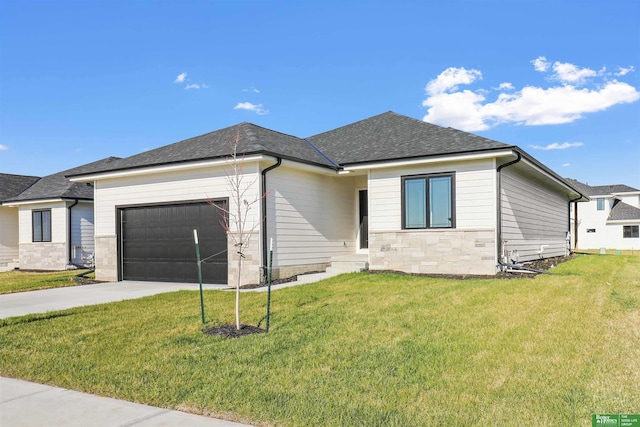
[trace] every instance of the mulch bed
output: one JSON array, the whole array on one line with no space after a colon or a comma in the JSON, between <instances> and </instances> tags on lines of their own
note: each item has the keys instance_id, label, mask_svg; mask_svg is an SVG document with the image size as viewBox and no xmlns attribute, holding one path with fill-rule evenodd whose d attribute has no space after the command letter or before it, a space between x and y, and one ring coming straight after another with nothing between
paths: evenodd
<instances>
[{"instance_id":1,"label":"mulch bed","mask_svg":"<svg viewBox=\"0 0 640 427\"><path fill-rule=\"evenodd\" d=\"M273 279L271 285L276 285L296 281L299 275L297 275L286 278L280 279ZM253 289L266 287L269 286L266 283L262 284L251 284L243 285L239 288L244 289ZM325 272L323 271L313 271L309 272L306 272L300 275L304 275Z\"/></svg>"},{"instance_id":2,"label":"mulch bed","mask_svg":"<svg viewBox=\"0 0 640 427\"><path fill-rule=\"evenodd\" d=\"M385 270L372 270L368 272L371 274L391 273L395 274L420 277L443 278L458 280L475 279L503 279L526 278L532 278L544 272L547 272L556 266L564 262L571 260L573 256L561 256L532 261L523 263L523 266L538 271L536 272L499 272L495 275L462 275L440 274L430 274L408 273Z\"/></svg>"},{"instance_id":3,"label":"mulch bed","mask_svg":"<svg viewBox=\"0 0 640 427\"><path fill-rule=\"evenodd\" d=\"M221 336L227 338L237 338L248 335L266 333L265 329L250 325L242 324L240 330L237 329L235 324L224 324L226 325L216 326L208 329L203 332L207 335L214 336Z\"/></svg>"},{"instance_id":4,"label":"mulch bed","mask_svg":"<svg viewBox=\"0 0 640 427\"><path fill-rule=\"evenodd\" d=\"M80 277L76 277L72 280L78 285L82 285L95 284L104 283L104 281L101 281L88 278Z\"/></svg>"}]
</instances>

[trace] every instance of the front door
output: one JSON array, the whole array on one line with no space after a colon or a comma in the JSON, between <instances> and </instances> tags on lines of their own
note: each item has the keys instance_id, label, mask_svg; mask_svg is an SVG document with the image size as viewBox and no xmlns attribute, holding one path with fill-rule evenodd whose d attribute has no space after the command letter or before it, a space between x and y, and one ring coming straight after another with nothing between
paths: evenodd
<instances>
[{"instance_id":1,"label":"front door","mask_svg":"<svg viewBox=\"0 0 640 427\"><path fill-rule=\"evenodd\" d=\"M368 249L368 190L359 190L358 193L359 204L359 208L358 241L359 249Z\"/></svg>"}]
</instances>

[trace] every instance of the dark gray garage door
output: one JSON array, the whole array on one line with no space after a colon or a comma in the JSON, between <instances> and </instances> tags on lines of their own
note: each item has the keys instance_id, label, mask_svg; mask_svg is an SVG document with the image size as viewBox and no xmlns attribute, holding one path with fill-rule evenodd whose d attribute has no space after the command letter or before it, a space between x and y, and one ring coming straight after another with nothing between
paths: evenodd
<instances>
[{"instance_id":1,"label":"dark gray garage door","mask_svg":"<svg viewBox=\"0 0 640 427\"><path fill-rule=\"evenodd\" d=\"M120 208L120 250L121 279L126 280L198 283L197 261L193 233L194 228L198 231L202 259L215 255L203 263L203 282L208 283L227 284L227 240L225 231L221 223L220 210L207 203L184 204ZM216 201L217 206L226 206L226 201Z\"/></svg>"}]
</instances>

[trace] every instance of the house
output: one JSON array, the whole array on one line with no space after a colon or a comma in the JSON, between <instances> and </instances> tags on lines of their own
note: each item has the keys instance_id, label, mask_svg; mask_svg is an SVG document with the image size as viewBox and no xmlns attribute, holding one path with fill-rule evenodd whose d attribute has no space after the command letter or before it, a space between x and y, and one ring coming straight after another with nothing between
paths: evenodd
<instances>
[{"instance_id":1,"label":"house","mask_svg":"<svg viewBox=\"0 0 640 427\"><path fill-rule=\"evenodd\" d=\"M572 210L572 233L575 237L574 244L575 249L598 249L602 248L624 250L640 249L640 190L623 184L611 185L591 186L572 179L566 178L569 183L591 199L589 203L576 204Z\"/></svg>"},{"instance_id":2,"label":"house","mask_svg":"<svg viewBox=\"0 0 640 427\"><path fill-rule=\"evenodd\" d=\"M0 271L4 271L11 270L19 266L18 207L3 206L2 202L18 195L24 191L40 179L39 177L8 174L0 173Z\"/></svg>"},{"instance_id":3,"label":"house","mask_svg":"<svg viewBox=\"0 0 640 427\"><path fill-rule=\"evenodd\" d=\"M11 181L24 183L21 189L19 184L13 187L19 190L13 194L2 198L1 212L8 212L2 216L9 218L0 231L0 240L7 241L13 255L12 267L23 269L50 270L62 270L79 266L89 266L92 262L94 246L93 184L70 182L65 175L89 171L94 167L103 168L117 158L109 158L40 178L34 177L23 177L19 180L14 176L4 174L0 176L3 184Z\"/></svg>"},{"instance_id":4,"label":"house","mask_svg":"<svg viewBox=\"0 0 640 427\"><path fill-rule=\"evenodd\" d=\"M229 142L238 137L238 153L242 153L244 200L261 202L248 212L247 223L257 225L249 246L243 248L244 264L241 283L256 283L263 279L271 240L273 244L273 277L282 278L306 272L323 270L338 259L360 259L372 269L401 271L410 273L494 275L503 264L567 254L570 202L588 200L580 191L516 146L509 145L450 128L444 128L394 113L388 112L305 139L280 133L246 122L116 161L106 167L70 176L73 182L94 184L96 276L103 280L159 280L197 283L193 229L198 230L204 263L203 281L211 283L235 283L237 251L220 222L220 207L236 212L228 183L230 156Z\"/></svg>"}]
</instances>

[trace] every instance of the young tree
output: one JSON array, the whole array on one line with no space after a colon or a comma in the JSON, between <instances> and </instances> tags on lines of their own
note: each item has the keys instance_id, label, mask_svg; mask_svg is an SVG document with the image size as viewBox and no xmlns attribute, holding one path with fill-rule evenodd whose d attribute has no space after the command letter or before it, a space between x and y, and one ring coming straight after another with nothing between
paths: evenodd
<instances>
[{"instance_id":1,"label":"young tree","mask_svg":"<svg viewBox=\"0 0 640 427\"><path fill-rule=\"evenodd\" d=\"M228 143L231 155L229 168L225 171L227 184L229 192L229 204L224 207L210 203L217 208L222 215L222 224L229 239L232 243L236 253L230 253L230 258L236 255L237 271L235 289L235 322L237 330L241 329L240 316L240 289L243 261L245 257L244 251L249 247L252 238L260 224L251 214L251 210L265 195L255 194L258 178L248 179L244 172L245 162L244 155L238 153L238 147L241 140L240 132Z\"/></svg>"}]
</instances>

